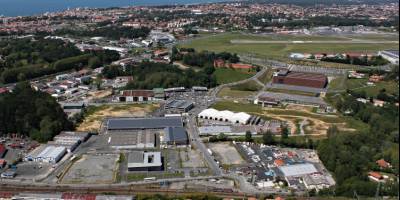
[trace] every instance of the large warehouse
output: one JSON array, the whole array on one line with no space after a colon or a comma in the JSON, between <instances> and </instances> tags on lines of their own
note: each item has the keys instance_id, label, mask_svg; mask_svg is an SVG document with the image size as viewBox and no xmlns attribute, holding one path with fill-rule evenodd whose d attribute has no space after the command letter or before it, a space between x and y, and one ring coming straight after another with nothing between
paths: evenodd
<instances>
[{"instance_id":1,"label":"large warehouse","mask_svg":"<svg viewBox=\"0 0 400 200\"><path fill-rule=\"evenodd\" d=\"M128 154L128 171L162 171L163 169L163 164L162 159L161 152L151 152L135 151Z\"/></svg>"},{"instance_id":2,"label":"large warehouse","mask_svg":"<svg viewBox=\"0 0 400 200\"><path fill-rule=\"evenodd\" d=\"M299 86L307 87L320 88L325 88L328 82L328 79L326 75L322 74L315 73L293 72L286 69L282 69L278 71L280 72L275 73L273 77L273 83L276 84L283 84Z\"/></svg>"},{"instance_id":3,"label":"large warehouse","mask_svg":"<svg viewBox=\"0 0 400 200\"><path fill-rule=\"evenodd\" d=\"M167 127L183 127L182 117L157 117L155 118L113 118L109 119L106 126L108 131L129 130L151 129L163 129Z\"/></svg>"},{"instance_id":4,"label":"large warehouse","mask_svg":"<svg viewBox=\"0 0 400 200\"><path fill-rule=\"evenodd\" d=\"M251 115L248 114L243 112L236 113L229 111L225 110L223 111L219 111L215 109L209 108L211 109L206 109L202 111L202 112L198 114L198 117L202 119L207 119L221 121L229 122L234 123L245 124L249 123L250 119L251 119Z\"/></svg>"}]
</instances>

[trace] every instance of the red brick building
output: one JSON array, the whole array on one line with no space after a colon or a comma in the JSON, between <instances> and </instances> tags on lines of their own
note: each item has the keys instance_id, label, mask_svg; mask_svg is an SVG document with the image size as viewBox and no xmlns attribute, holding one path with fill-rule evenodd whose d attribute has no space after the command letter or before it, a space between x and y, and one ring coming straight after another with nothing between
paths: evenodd
<instances>
[{"instance_id":1,"label":"red brick building","mask_svg":"<svg viewBox=\"0 0 400 200\"><path fill-rule=\"evenodd\" d=\"M318 88L325 88L328 82L327 76L323 74L311 73L297 72L293 72L286 70L281 70L273 76L273 83L276 84L283 84L299 86Z\"/></svg>"}]
</instances>

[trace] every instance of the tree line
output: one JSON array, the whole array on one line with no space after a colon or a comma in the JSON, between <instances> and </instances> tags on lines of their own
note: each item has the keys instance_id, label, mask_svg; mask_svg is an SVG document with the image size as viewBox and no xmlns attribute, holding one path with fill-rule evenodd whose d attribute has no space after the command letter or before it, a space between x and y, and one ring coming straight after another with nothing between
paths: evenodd
<instances>
[{"instance_id":1,"label":"tree line","mask_svg":"<svg viewBox=\"0 0 400 200\"><path fill-rule=\"evenodd\" d=\"M55 31L55 34L60 35L66 35L82 37L103 37L114 40L118 40L121 38L128 38L132 39L137 38L143 38L147 37L150 32L150 29L146 27L134 28L130 27L114 26L104 26L106 27L95 28L92 30L88 30L64 29L60 29Z\"/></svg>"},{"instance_id":2,"label":"tree line","mask_svg":"<svg viewBox=\"0 0 400 200\"><path fill-rule=\"evenodd\" d=\"M118 66L107 66L104 68L102 73L104 77L111 79L120 76L133 76L133 81L129 82L125 89L151 89L159 87L165 88L182 86L187 87L198 86L213 87L217 85L216 81L213 68L206 68L196 72L192 69L183 70L176 66L171 64L149 62L148 60L143 62L125 67L125 70Z\"/></svg>"},{"instance_id":3,"label":"tree line","mask_svg":"<svg viewBox=\"0 0 400 200\"><path fill-rule=\"evenodd\" d=\"M30 86L28 82L24 82L16 85L16 86L12 93L0 94L0 135L4 136L8 134L15 133L31 137L31 138L40 142L46 142L50 140L61 131L66 130L70 130L73 128L73 124L68 120L66 115L60 106L53 97L46 93L38 91L34 91Z\"/></svg>"}]
</instances>

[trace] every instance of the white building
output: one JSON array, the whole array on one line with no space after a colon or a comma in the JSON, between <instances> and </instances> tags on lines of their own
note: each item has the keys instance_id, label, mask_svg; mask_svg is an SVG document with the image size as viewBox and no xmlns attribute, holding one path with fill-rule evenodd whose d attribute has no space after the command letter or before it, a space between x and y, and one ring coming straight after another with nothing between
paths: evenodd
<instances>
[{"instance_id":1,"label":"white building","mask_svg":"<svg viewBox=\"0 0 400 200\"><path fill-rule=\"evenodd\" d=\"M389 61L390 63L395 64L399 64L399 50L383 50L385 51L380 51L379 50L378 55L383 57L385 59Z\"/></svg>"},{"instance_id":2,"label":"white building","mask_svg":"<svg viewBox=\"0 0 400 200\"><path fill-rule=\"evenodd\" d=\"M56 163L62 159L65 154L66 154L67 150L65 147L49 146L47 146L44 150L37 154L31 154L26 157L25 160L29 161L42 162L46 162L55 164Z\"/></svg>"},{"instance_id":3,"label":"white building","mask_svg":"<svg viewBox=\"0 0 400 200\"><path fill-rule=\"evenodd\" d=\"M247 124L249 121L251 117L252 116L248 114L243 112L235 113L227 110L221 111L219 111L215 109L209 108L211 109L206 109L201 112L198 116L199 118L204 119L208 119L212 120L230 122L236 124Z\"/></svg>"}]
</instances>

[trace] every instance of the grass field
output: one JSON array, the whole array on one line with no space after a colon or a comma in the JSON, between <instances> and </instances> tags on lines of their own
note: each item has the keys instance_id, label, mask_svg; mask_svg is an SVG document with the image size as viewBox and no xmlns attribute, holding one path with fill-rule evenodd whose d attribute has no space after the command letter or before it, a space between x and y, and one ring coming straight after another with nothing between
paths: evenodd
<instances>
[{"instance_id":1,"label":"grass field","mask_svg":"<svg viewBox=\"0 0 400 200\"><path fill-rule=\"evenodd\" d=\"M258 81L259 79L262 83L266 84L270 82L272 78L274 70L270 68L268 68L266 72L259 77L258 76Z\"/></svg>"},{"instance_id":2,"label":"grass field","mask_svg":"<svg viewBox=\"0 0 400 200\"><path fill-rule=\"evenodd\" d=\"M328 91L338 90L342 90L344 91L348 89L356 91L366 91L367 95L367 96L371 96L376 97L382 89L384 89L390 94L394 94L398 96L399 94L399 86L397 82L395 81L383 81L371 86L367 85L368 79L347 79L347 78L343 76L335 79L330 82Z\"/></svg>"},{"instance_id":3,"label":"grass field","mask_svg":"<svg viewBox=\"0 0 400 200\"><path fill-rule=\"evenodd\" d=\"M206 50L218 52L226 51L241 54L245 54L249 53L257 55L259 57L264 57L282 60L287 60L288 54L292 52L307 52L311 53L324 52L341 52L360 51L364 52L367 51L374 52L385 49L399 49L398 44L351 44L271 44L232 44L230 40L268 40L272 41L287 40L293 41L300 40L307 41L316 40L320 41L325 40L338 40L342 41L355 39L376 40L376 41L383 40L394 40L398 41L398 35L372 35L344 37L334 36L314 36L272 35L267 36L247 35L236 33L227 33L214 36L197 39L185 44L181 45L181 47L187 47L194 48L197 50Z\"/></svg>"},{"instance_id":4,"label":"grass field","mask_svg":"<svg viewBox=\"0 0 400 200\"><path fill-rule=\"evenodd\" d=\"M216 77L218 85L219 84L223 84L235 82L246 79L251 77L256 73L254 72L249 72L246 70L241 70L226 68L217 68L215 72L214 73Z\"/></svg>"},{"instance_id":5,"label":"grass field","mask_svg":"<svg viewBox=\"0 0 400 200\"><path fill-rule=\"evenodd\" d=\"M293 90L289 90L274 88L269 88L265 91L273 92L289 94L297 95L308 96L314 97L317 95L314 93L306 92Z\"/></svg>"}]
</instances>

